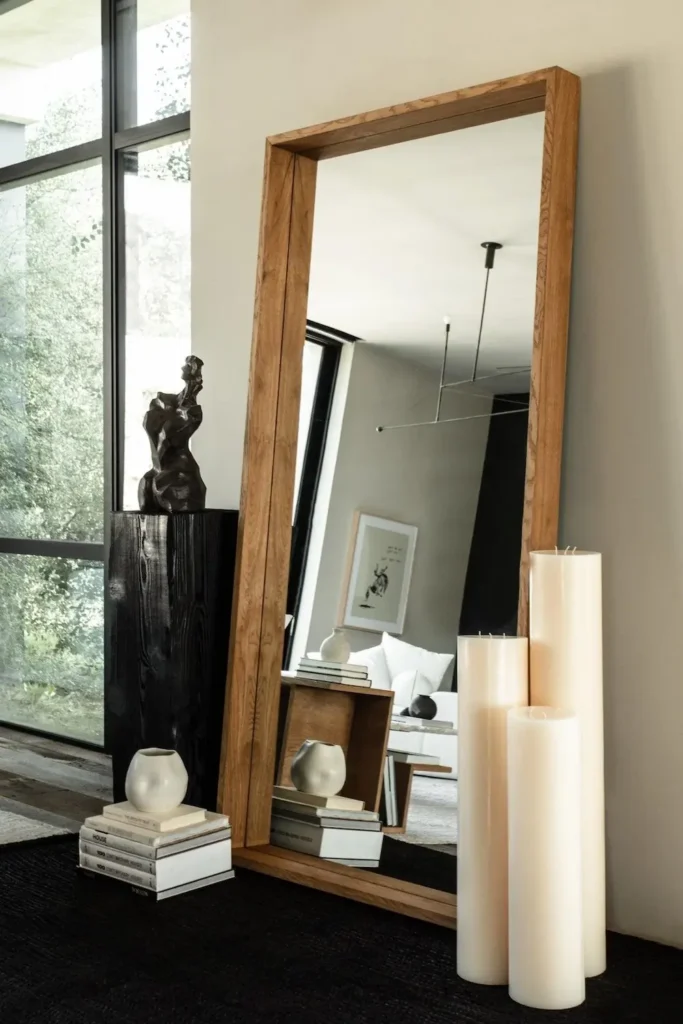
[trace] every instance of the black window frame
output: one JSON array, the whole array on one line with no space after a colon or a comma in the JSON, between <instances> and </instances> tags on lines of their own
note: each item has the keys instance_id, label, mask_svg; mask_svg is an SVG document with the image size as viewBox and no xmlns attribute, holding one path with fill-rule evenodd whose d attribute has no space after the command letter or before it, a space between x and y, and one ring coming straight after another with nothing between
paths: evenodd
<instances>
[{"instance_id":1,"label":"black window frame","mask_svg":"<svg viewBox=\"0 0 683 1024\"><path fill-rule=\"evenodd\" d=\"M298 615L300 607L320 478L325 452L343 345L356 342L358 338L350 334L332 329L315 321L307 320L306 341L319 345L322 351L301 473L293 523L286 613L294 616L291 625L285 634L283 664L285 668L289 665Z\"/></svg>"},{"instance_id":2,"label":"black window frame","mask_svg":"<svg viewBox=\"0 0 683 1024\"><path fill-rule=\"evenodd\" d=\"M133 127L123 127L126 106L135 100L137 73L137 0L100 0L102 57L102 134L100 138L0 168L0 189L14 187L102 162L103 319L104 508L102 544L0 536L0 554L18 554L70 558L101 563L104 567L104 595L107 591L107 559L110 540L109 512L122 509L124 480L126 285L125 246L124 172L131 170L131 157L140 147L169 144L190 136L190 110ZM22 724L0 720L0 725L93 749L107 749L107 736L101 744ZM0 0L0 31L3 13L33 0ZM104 601L104 631L106 636L109 624L108 606ZM105 666L103 685L107 674L105 643Z\"/></svg>"}]
</instances>

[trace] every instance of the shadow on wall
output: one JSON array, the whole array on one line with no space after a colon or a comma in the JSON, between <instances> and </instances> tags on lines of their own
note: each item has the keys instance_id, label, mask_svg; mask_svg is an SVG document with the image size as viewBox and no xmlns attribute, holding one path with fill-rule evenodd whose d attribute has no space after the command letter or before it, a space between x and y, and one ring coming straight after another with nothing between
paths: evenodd
<instances>
[{"instance_id":1,"label":"shadow on wall","mask_svg":"<svg viewBox=\"0 0 683 1024\"><path fill-rule=\"evenodd\" d=\"M577 213L564 458L561 542L604 551L605 693L609 923L611 928L679 944L683 941L683 923L672 908L683 903L683 822L676 810L683 802L683 747L680 742L683 695L679 677L683 656L683 533L681 526L683 507L683 411L679 383L683 376L683 350L680 343L680 304L683 245L681 234L671 230L675 213L680 221L680 137L657 104L659 68L654 58L583 77Z\"/></svg>"}]
</instances>

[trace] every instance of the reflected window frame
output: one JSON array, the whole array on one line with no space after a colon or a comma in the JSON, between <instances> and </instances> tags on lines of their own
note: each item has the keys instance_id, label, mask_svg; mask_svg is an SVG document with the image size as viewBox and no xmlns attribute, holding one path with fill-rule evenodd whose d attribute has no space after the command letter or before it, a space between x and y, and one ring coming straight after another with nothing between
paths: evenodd
<instances>
[{"instance_id":1,"label":"reflected window frame","mask_svg":"<svg viewBox=\"0 0 683 1024\"><path fill-rule=\"evenodd\" d=\"M322 348L311 412L307 426L305 439L299 436L297 444L306 446L295 496L286 613L292 615L292 622L285 635L283 657L283 668L288 669L301 599L319 485L342 350L345 344L352 344L359 340L356 336L307 320L305 343L318 345Z\"/></svg>"},{"instance_id":2,"label":"reflected window frame","mask_svg":"<svg viewBox=\"0 0 683 1024\"><path fill-rule=\"evenodd\" d=\"M170 144L190 135L190 111L186 110L143 124L126 126L122 104L124 95L137 88L138 69L136 47L138 9L144 10L146 0L100 0L102 63L102 128L100 138L0 167L0 191L99 162L102 166L103 326L104 385L103 394L104 469L103 542L97 543L0 536L0 554L15 554L74 559L103 564L106 585L106 554L109 542L109 512L123 508L125 409L125 331L126 315L124 177L125 153L140 147ZM2 724L49 736L57 735L47 730L0 720ZM107 734L103 744L77 740L82 746L107 750ZM3 8L0 4L0 31L2 27ZM108 626L105 605L105 635ZM26 0L27 11L34 0Z\"/></svg>"}]
</instances>

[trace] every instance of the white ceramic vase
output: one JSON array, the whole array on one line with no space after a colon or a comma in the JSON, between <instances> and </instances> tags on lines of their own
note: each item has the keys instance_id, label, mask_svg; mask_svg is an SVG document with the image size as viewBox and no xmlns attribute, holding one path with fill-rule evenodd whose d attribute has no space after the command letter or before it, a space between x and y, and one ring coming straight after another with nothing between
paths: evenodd
<instances>
[{"instance_id":1,"label":"white ceramic vase","mask_svg":"<svg viewBox=\"0 0 683 1024\"><path fill-rule=\"evenodd\" d=\"M164 812L172 810L181 804L186 793L188 784L188 775L182 759L176 751L157 748L145 748L136 752L130 764L125 781L125 791L127 799L140 811L151 812Z\"/></svg>"},{"instance_id":2,"label":"white ceramic vase","mask_svg":"<svg viewBox=\"0 0 683 1024\"><path fill-rule=\"evenodd\" d=\"M291 780L296 789L303 793L323 797L334 796L340 792L346 780L346 764L344 752L341 746L331 744L316 740L306 739L294 757L290 769Z\"/></svg>"},{"instance_id":3,"label":"white ceramic vase","mask_svg":"<svg viewBox=\"0 0 683 1024\"><path fill-rule=\"evenodd\" d=\"M344 664L348 662L351 652L350 644L344 631L342 628L335 627L332 634L323 641L320 648L320 653L321 659L325 661L336 662Z\"/></svg>"}]
</instances>

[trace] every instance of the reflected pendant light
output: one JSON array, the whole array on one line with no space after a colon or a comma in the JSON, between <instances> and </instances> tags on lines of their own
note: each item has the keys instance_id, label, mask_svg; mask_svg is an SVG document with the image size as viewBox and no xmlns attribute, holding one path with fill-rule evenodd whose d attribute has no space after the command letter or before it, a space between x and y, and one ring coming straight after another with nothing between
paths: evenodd
<instances>
[{"instance_id":1,"label":"reflected pendant light","mask_svg":"<svg viewBox=\"0 0 683 1024\"><path fill-rule=\"evenodd\" d=\"M520 367L511 370L477 377L488 293L490 272L494 267L496 251L502 249L502 243L490 241L480 244L486 250L485 259L485 280L477 341L471 377L465 379L447 383L445 379L451 323L450 316L444 316L444 349L435 415L434 419L428 421L376 426L377 433L391 430L438 425L524 412L528 411L528 402L499 398L499 400L516 407L493 413L489 412L446 419L440 419L441 407L444 389L457 389L480 381L509 376L520 372L526 368ZM465 391L469 396L491 399L493 395L475 391L469 388Z\"/></svg>"}]
</instances>

